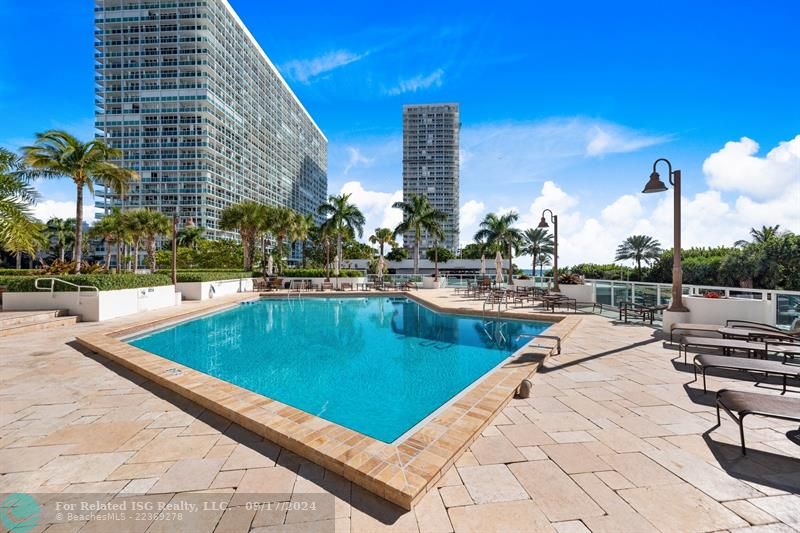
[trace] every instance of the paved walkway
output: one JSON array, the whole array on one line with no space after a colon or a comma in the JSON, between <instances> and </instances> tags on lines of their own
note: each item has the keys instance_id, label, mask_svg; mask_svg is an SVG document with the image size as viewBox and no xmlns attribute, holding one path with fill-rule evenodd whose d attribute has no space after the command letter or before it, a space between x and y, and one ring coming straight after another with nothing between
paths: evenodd
<instances>
[{"instance_id":1,"label":"paved walkway","mask_svg":"<svg viewBox=\"0 0 800 533\"><path fill-rule=\"evenodd\" d=\"M75 335L99 327L86 323L51 332L0 338L0 492L59 493L104 493L116 503L144 494L139 500L185 505L199 498L227 503L185 515L183 521L165 521L165 513L120 526L80 520L40 527L34 531L256 531L559 531L800 531L800 447L785 437L796 425L754 418L748 422L748 457L740 456L736 424L724 417L721 427L709 432L716 421L711 394L703 395L684 366L649 327L617 324L605 318L587 316L564 344L564 354L550 359L535 379L532 398L513 400L412 512L405 512L339 477L123 369L69 344ZM709 388L726 387L777 393L769 384L755 389L752 382L711 377ZM247 503L255 493L260 501L293 502L286 505L255 508ZM458 308L455 297L433 290L430 294ZM320 501L316 510L309 510L309 501ZM792 386L789 395L797 397L800 389ZM168 317L170 310L153 313Z\"/></svg>"}]
</instances>

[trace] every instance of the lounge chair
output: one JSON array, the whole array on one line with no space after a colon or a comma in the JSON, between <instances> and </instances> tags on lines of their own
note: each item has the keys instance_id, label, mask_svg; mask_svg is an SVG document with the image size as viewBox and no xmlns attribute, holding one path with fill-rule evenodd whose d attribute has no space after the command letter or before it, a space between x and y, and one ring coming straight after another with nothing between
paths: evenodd
<instances>
[{"instance_id":1,"label":"lounge chair","mask_svg":"<svg viewBox=\"0 0 800 533\"><path fill-rule=\"evenodd\" d=\"M329 281L323 281L320 286L320 291L331 290L335 289L334 288L333 283Z\"/></svg>"},{"instance_id":2,"label":"lounge chair","mask_svg":"<svg viewBox=\"0 0 800 533\"><path fill-rule=\"evenodd\" d=\"M350 289L348 290L353 290L354 286L352 282L340 282L338 288L338 290L343 291Z\"/></svg>"},{"instance_id":3,"label":"lounge chair","mask_svg":"<svg viewBox=\"0 0 800 533\"><path fill-rule=\"evenodd\" d=\"M720 408L724 409L729 416L739 425L742 454L746 455L747 451L745 443L743 422L746 415L755 415L796 422L800 422L800 398L778 396L723 389L716 394L717 420L717 425L721 425Z\"/></svg>"},{"instance_id":4,"label":"lounge chair","mask_svg":"<svg viewBox=\"0 0 800 533\"><path fill-rule=\"evenodd\" d=\"M727 339L707 337L699 337L689 336L681 339L679 346L679 354L681 349L684 351L684 363L687 363L688 347L695 347L721 349L724 355L728 355L737 350L746 351L749 355L761 355L764 359L769 353L782 354L785 360L800 356L800 345L784 343L775 341L762 341L734 339Z\"/></svg>"},{"instance_id":5,"label":"lounge chair","mask_svg":"<svg viewBox=\"0 0 800 533\"><path fill-rule=\"evenodd\" d=\"M657 313L666 310L668 305L658 305L650 306L639 304L632 302L623 302L619 308L619 319L627 323L629 319L639 319L643 321L649 321L650 324L653 324Z\"/></svg>"},{"instance_id":6,"label":"lounge chair","mask_svg":"<svg viewBox=\"0 0 800 533\"><path fill-rule=\"evenodd\" d=\"M706 354L699 354L694 357L693 363L695 379L699 368L702 372L703 382L703 391L707 392L706 381L706 373L709 368L716 368L749 372L762 373L766 376L772 375L781 376L783 389L782 394L786 394L787 379L791 377L800 380L800 366L792 365L788 365L777 361L725 356Z\"/></svg>"},{"instance_id":7,"label":"lounge chair","mask_svg":"<svg viewBox=\"0 0 800 533\"><path fill-rule=\"evenodd\" d=\"M717 324L679 323L675 323L670 326L670 343L674 342L674 334L675 330L680 330L713 333L720 333L720 328L736 328L777 333L787 335L800 337L800 330L787 331L772 325L764 323L734 319L729 319L724 326Z\"/></svg>"},{"instance_id":8,"label":"lounge chair","mask_svg":"<svg viewBox=\"0 0 800 533\"><path fill-rule=\"evenodd\" d=\"M403 290L408 291L412 289L414 290L418 290L418 286L416 282L410 280L406 280L400 287L402 291Z\"/></svg>"},{"instance_id":9,"label":"lounge chair","mask_svg":"<svg viewBox=\"0 0 800 533\"><path fill-rule=\"evenodd\" d=\"M542 297L546 310L549 309L554 313L557 306L560 308L566 308L568 311L570 307L577 313L577 300L575 299L560 295L550 295Z\"/></svg>"}]
</instances>

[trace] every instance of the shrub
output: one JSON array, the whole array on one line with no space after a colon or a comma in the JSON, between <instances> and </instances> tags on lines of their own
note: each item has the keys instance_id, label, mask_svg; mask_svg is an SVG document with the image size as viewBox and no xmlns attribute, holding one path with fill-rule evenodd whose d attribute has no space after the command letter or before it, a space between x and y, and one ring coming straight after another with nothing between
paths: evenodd
<instances>
[{"instance_id":1,"label":"shrub","mask_svg":"<svg viewBox=\"0 0 800 533\"><path fill-rule=\"evenodd\" d=\"M249 278L253 277L253 272L243 271L210 270L206 271L197 271L178 271L176 276L178 283L187 282L204 282L235 279L244 278Z\"/></svg>"},{"instance_id":2,"label":"shrub","mask_svg":"<svg viewBox=\"0 0 800 533\"><path fill-rule=\"evenodd\" d=\"M564 285L581 285L582 283L580 275L576 274L568 273L567 274L563 274L559 276L559 284Z\"/></svg>"},{"instance_id":3,"label":"shrub","mask_svg":"<svg viewBox=\"0 0 800 533\"><path fill-rule=\"evenodd\" d=\"M169 276L162 274L86 274L55 276L46 277L55 277L74 284L97 287L101 291L105 291L134 288L171 285L171 280ZM6 287L7 292L39 292L35 287L36 276L9 278ZM71 292L76 290L74 287L60 283L55 283L54 290L60 292Z\"/></svg>"},{"instance_id":4,"label":"shrub","mask_svg":"<svg viewBox=\"0 0 800 533\"><path fill-rule=\"evenodd\" d=\"M10 277L27 276L37 275L38 270L34 269L0 269L0 278Z\"/></svg>"},{"instance_id":5,"label":"shrub","mask_svg":"<svg viewBox=\"0 0 800 533\"><path fill-rule=\"evenodd\" d=\"M289 277L312 278L322 278L326 277L325 270L323 269L310 269L295 268L291 269L285 269L279 277ZM342 269L339 274L339 277L360 277L365 275L363 271ZM334 278L333 270L332 268L329 275Z\"/></svg>"}]
</instances>

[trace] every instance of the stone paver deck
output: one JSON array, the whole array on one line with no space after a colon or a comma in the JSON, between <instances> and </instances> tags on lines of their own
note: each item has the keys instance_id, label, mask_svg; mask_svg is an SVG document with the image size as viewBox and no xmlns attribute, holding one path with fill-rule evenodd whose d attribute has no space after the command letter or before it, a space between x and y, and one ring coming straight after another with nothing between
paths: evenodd
<instances>
[{"instance_id":1,"label":"stone paver deck","mask_svg":"<svg viewBox=\"0 0 800 533\"><path fill-rule=\"evenodd\" d=\"M154 531L553 531L792 531L800 528L800 446L785 437L797 424L754 418L747 421L748 456L740 456L737 426L723 415L722 426L714 429L713 394L704 395L690 372L650 327L617 324L605 318L585 315L564 343L562 355L550 358L534 377L531 399L513 399L410 511L403 510L341 477L114 363L79 348L73 338L104 331L110 324L77 324L62 330L0 338L0 493L29 492L42 499L44 494L89 493L117 503L132 498L181 507L211 499L225 503L168 523L163 513L123 527L82 520L48 525L46 520L34 531L121 530ZM737 380L722 371L709 378L710 391L723 387L778 394L778 386ZM413 293L442 307L478 309L478 305L444 290ZM252 507L254 494L258 501L283 502L284 506ZM148 312L147 319L168 318L175 310ZM141 318L117 319L111 325L119 330ZM218 303L185 303L182 313ZM791 384L789 395L800 395L798 384ZM308 501L320 502L313 511L308 508Z\"/></svg>"}]
</instances>

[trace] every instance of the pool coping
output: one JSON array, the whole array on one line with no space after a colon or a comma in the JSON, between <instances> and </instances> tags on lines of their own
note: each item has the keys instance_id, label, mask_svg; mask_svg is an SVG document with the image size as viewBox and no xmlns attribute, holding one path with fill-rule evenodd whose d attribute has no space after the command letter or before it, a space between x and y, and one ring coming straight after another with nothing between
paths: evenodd
<instances>
[{"instance_id":1,"label":"pool coping","mask_svg":"<svg viewBox=\"0 0 800 533\"><path fill-rule=\"evenodd\" d=\"M388 444L277 401L127 344L120 338L233 307L240 303L223 302L218 305L139 322L131 325L81 335L76 338L78 343L230 420L406 509L410 509L438 481L512 397L520 382L536 372L551 350L531 345L534 339L509 357L503 365L488 372L454 402L439 412L415 432L400 442ZM542 333L566 338L580 321L580 315L539 315L509 312L500 313L500 317L554 322ZM306 293L305 298L384 296L405 296L440 313L481 315L481 313L439 306L409 292ZM259 296L265 298L285 298L286 294L267 294Z\"/></svg>"}]
</instances>

